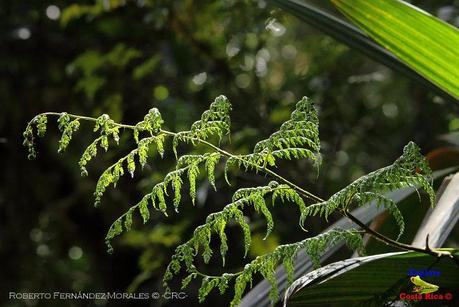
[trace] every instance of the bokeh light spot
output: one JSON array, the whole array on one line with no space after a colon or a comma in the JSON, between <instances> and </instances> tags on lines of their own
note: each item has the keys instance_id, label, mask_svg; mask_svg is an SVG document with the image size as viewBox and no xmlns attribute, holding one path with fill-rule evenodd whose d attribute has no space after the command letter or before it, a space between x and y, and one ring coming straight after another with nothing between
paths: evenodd
<instances>
[{"instance_id":1,"label":"bokeh light spot","mask_svg":"<svg viewBox=\"0 0 459 307\"><path fill-rule=\"evenodd\" d=\"M46 9L46 15L49 19L53 20L57 20L59 18L61 13L59 7L58 7L54 5L49 5Z\"/></svg>"},{"instance_id":2,"label":"bokeh light spot","mask_svg":"<svg viewBox=\"0 0 459 307\"><path fill-rule=\"evenodd\" d=\"M68 254L69 258L73 259L71 260L76 260L80 259L83 255L83 251L80 247L76 246L73 246L69 249Z\"/></svg>"},{"instance_id":3,"label":"bokeh light spot","mask_svg":"<svg viewBox=\"0 0 459 307\"><path fill-rule=\"evenodd\" d=\"M168 98L169 96L169 91L166 86L160 85L158 86L156 86L153 91L154 97L158 100L162 101Z\"/></svg>"}]
</instances>

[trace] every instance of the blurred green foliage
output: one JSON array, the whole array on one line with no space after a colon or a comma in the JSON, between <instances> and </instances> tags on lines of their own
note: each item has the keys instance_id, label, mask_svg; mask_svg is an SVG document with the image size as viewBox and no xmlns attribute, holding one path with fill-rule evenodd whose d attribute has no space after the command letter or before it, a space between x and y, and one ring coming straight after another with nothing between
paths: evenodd
<instances>
[{"instance_id":1,"label":"blurred green foliage","mask_svg":"<svg viewBox=\"0 0 459 307\"><path fill-rule=\"evenodd\" d=\"M115 242L115 254L107 255L103 238L111 222L135 203L173 166L174 156L172 152L149 163L139 177L121 179L117 189L109 189L102 207L92 208L92 194L97 178L103 170L134 145L121 135L119 150L102 155L88 167L89 177L81 179L77 163L81 153L91 140L83 137L91 132L91 127L84 124L63 156L57 154L58 133L56 125L50 123L47 140L39 143L39 155L36 161L26 161L27 152L22 146L22 133L28 120L38 113L46 111L64 111L95 116L107 112L114 120L131 124L140 120L151 107L159 107L169 130L184 130L191 124L217 95L225 94L235 107L232 113L233 134L231 148L235 153L247 153L260 138L268 136L288 117L298 99L304 95L311 97L320 109L321 135L324 160L318 179L306 162L287 163L279 167L279 172L298 184L326 198L362 174L388 164L400 154L403 145L412 139L427 152L442 145L437 135L458 129L457 113L439 97L415 83L339 43L261 0L181 1L82 1L76 4L68 1L2 1L0 13L0 149L2 165L0 192L0 254L4 264L0 280L0 305L23 306L25 302L8 300L4 292L80 291L154 291L160 289L160 278L175 246L188 239L196 226L201 224L209 213L220 210L229 200L233 187L224 187L217 194L208 186L198 190L197 207L184 205L181 212L166 219L156 213L145 227L135 220L135 229ZM271 250L276 244L297 241L306 237L301 230L291 225L291 216L297 214L294 208L275 208L277 223L271 241L254 240L251 258ZM452 23L457 23L457 0L436 1L421 0L411 2ZM226 270L236 270L244 264L240 230L228 231L230 249ZM265 178L234 173L231 178L234 187L258 185ZM74 306L74 301L38 301L29 303L38 306ZM249 215L253 229L263 235L264 225L256 215ZM206 303L210 305L225 304L229 298L211 294ZM313 220L309 228L313 235L326 227L322 222ZM197 305L196 292L191 285L187 305ZM167 305L181 305L180 301L171 300ZM207 273L220 273L219 265Z\"/></svg>"}]
</instances>

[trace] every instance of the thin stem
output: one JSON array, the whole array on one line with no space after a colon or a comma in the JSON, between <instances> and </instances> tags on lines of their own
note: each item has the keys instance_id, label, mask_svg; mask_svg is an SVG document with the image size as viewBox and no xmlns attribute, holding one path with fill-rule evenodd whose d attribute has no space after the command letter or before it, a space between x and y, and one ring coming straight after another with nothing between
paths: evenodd
<instances>
[{"instance_id":1,"label":"thin stem","mask_svg":"<svg viewBox=\"0 0 459 307\"><path fill-rule=\"evenodd\" d=\"M223 276L210 275L203 273L199 271L195 268L193 269L193 273L195 273L200 276L206 278L217 278L221 279ZM243 271L239 271L235 273L226 273L226 274L231 276L232 277L239 275L243 273Z\"/></svg>"},{"instance_id":2,"label":"thin stem","mask_svg":"<svg viewBox=\"0 0 459 307\"><path fill-rule=\"evenodd\" d=\"M427 247L425 249L402 243L393 240L373 230L354 216L347 210L343 210L343 215L350 219L353 222L363 229L369 234L378 240L386 244L400 249L418 252L428 254L435 257L441 257L446 256L452 258L454 257L451 254L451 253L443 251L436 251L431 249Z\"/></svg>"},{"instance_id":3,"label":"thin stem","mask_svg":"<svg viewBox=\"0 0 459 307\"><path fill-rule=\"evenodd\" d=\"M79 119L89 121L95 122L98 120L95 118L86 116L82 116L73 114L69 114L67 113L68 116L75 119ZM136 126L123 124L118 123L114 123L114 125L121 128L125 128L134 130ZM54 112L46 112L38 115L35 118L41 115L60 116L62 115L62 113Z\"/></svg>"}]
</instances>

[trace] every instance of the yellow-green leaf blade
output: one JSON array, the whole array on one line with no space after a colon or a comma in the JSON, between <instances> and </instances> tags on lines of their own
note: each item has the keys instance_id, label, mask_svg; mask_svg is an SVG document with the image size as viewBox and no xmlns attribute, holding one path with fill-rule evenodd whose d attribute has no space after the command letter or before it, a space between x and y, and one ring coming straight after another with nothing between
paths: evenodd
<instances>
[{"instance_id":1,"label":"yellow-green leaf blade","mask_svg":"<svg viewBox=\"0 0 459 307\"><path fill-rule=\"evenodd\" d=\"M434 17L423 11L404 2L396 0L332 0L335 6L347 17L376 41L389 50L408 65L455 97L459 99L459 31L452 26Z\"/></svg>"}]
</instances>

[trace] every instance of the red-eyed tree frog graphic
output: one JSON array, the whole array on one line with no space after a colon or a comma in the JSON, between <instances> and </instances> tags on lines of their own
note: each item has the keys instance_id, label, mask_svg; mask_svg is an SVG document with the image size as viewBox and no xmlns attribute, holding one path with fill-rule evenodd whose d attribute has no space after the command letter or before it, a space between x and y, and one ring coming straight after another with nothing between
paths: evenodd
<instances>
[{"instance_id":1,"label":"red-eyed tree frog graphic","mask_svg":"<svg viewBox=\"0 0 459 307\"><path fill-rule=\"evenodd\" d=\"M410 278L411 281L415 286L413 290L413 291L417 293L424 294L436 292L439 288L439 286L432 284L422 280L418 274L417 276L413 277Z\"/></svg>"}]
</instances>

